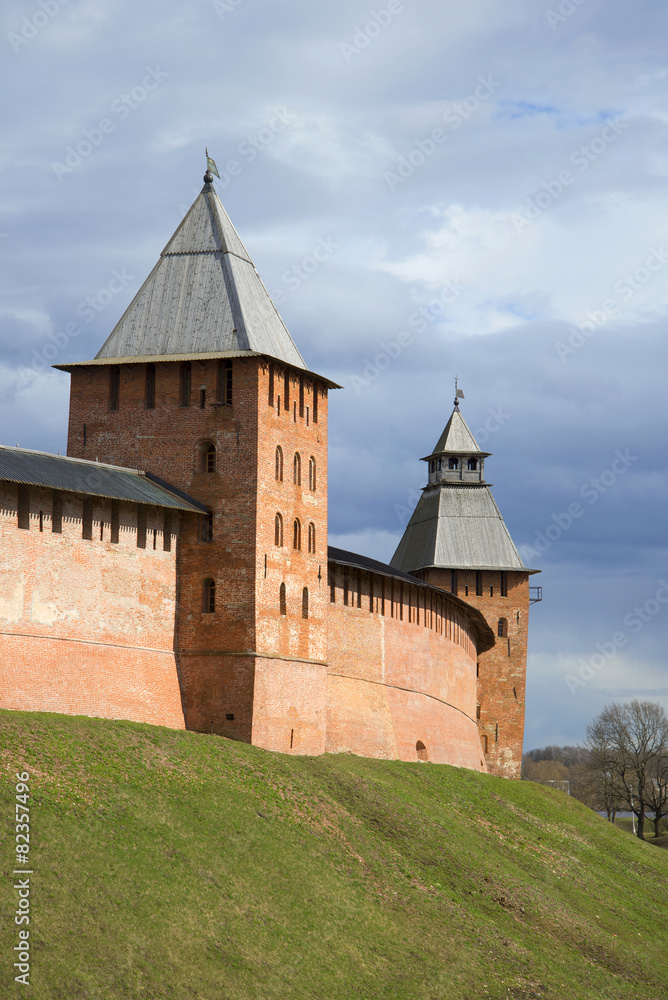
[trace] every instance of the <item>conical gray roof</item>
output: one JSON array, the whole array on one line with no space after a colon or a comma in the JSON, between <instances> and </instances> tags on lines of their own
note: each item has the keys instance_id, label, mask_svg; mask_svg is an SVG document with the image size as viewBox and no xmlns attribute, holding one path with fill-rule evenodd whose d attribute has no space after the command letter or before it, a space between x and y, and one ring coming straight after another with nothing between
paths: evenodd
<instances>
[{"instance_id":1,"label":"conical gray roof","mask_svg":"<svg viewBox=\"0 0 668 1000\"><path fill-rule=\"evenodd\" d=\"M390 564L395 568L408 573L428 568L510 570L525 570L524 566L492 495L490 487L485 485L456 485L443 483L426 488L419 501Z\"/></svg>"},{"instance_id":2,"label":"conical gray roof","mask_svg":"<svg viewBox=\"0 0 668 1000\"><path fill-rule=\"evenodd\" d=\"M457 403L452 414L432 454L437 455L442 453L453 454L460 454L468 456L477 455L486 455L490 453L483 453L472 434L460 412Z\"/></svg>"},{"instance_id":3,"label":"conical gray roof","mask_svg":"<svg viewBox=\"0 0 668 1000\"><path fill-rule=\"evenodd\" d=\"M97 355L97 359L249 352L264 354L305 370L306 365L259 277L251 259L222 205L211 183L207 182L163 251L158 262Z\"/></svg>"}]
</instances>

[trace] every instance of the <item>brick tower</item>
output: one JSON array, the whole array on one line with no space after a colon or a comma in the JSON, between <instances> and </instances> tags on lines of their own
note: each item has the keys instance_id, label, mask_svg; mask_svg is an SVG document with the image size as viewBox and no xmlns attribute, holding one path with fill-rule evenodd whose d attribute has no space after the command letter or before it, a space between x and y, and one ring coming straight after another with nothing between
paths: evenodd
<instances>
[{"instance_id":1,"label":"brick tower","mask_svg":"<svg viewBox=\"0 0 668 1000\"><path fill-rule=\"evenodd\" d=\"M158 262L93 361L59 366L72 375L68 455L142 469L173 484L206 505L210 513L180 533L178 555L178 601L174 634L186 725L191 729L217 733L270 749L298 753L321 753L325 748L327 629L326 580L327 556L327 390L335 384L309 371L266 291L247 252L215 192L212 175L206 171L203 188L162 253Z\"/></svg>"},{"instance_id":2,"label":"brick tower","mask_svg":"<svg viewBox=\"0 0 668 1000\"><path fill-rule=\"evenodd\" d=\"M428 481L390 565L460 597L482 612L496 637L495 646L478 656L477 707L478 725L488 772L513 779L520 776L523 738L528 617L530 600L529 575L535 572L524 567L484 477L484 460L490 456L480 449L459 410L459 402L456 398L453 412L433 452L422 460L428 463Z\"/></svg>"}]
</instances>

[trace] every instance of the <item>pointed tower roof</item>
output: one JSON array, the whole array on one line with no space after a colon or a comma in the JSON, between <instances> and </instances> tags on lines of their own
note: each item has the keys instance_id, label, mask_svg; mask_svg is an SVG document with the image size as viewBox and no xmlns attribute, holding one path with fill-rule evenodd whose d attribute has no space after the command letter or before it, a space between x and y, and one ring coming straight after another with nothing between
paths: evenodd
<instances>
[{"instance_id":1,"label":"pointed tower roof","mask_svg":"<svg viewBox=\"0 0 668 1000\"><path fill-rule=\"evenodd\" d=\"M214 190L211 174L207 173L202 190L162 252L157 263L97 355L96 361L202 355L241 354L249 353L266 355L298 368L307 369L304 361L279 315L244 246Z\"/></svg>"},{"instance_id":2,"label":"pointed tower roof","mask_svg":"<svg viewBox=\"0 0 668 1000\"><path fill-rule=\"evenodd\" d=\"M455 408L432 454L423 460L429 463L429 479L390 564L397 569L409 573L431 568L534 572L524 566L492 495L490 487L483 479L484 460L490 453L482 452L455 403ZM452 456L452 467L449 459L438 456Z\"/></svg>"},{"instance_id":3,"label":"pointed tower roof","mask_svg":"<svg viewBox=\"0 0 668 1000\"><path fill-rule=\"evenodd\" d=\"M430 457L446 453L450 455L464 455L469 456L476 455L488 457L489 453L482 452L460 412L458 402L455 401L454 410L435 448Z\"/></svg>"}]
</instances>

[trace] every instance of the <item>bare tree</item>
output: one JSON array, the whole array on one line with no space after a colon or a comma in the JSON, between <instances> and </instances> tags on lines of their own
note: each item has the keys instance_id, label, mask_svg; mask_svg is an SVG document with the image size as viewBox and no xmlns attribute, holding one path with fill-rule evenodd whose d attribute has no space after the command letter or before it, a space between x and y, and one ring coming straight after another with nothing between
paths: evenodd
<instances>
[{"instance_id":1,"label":"bare tree","mask_svg":"<svg viewBox=\"0 0 668 1000\"><path fill-rule=\"evenodd\" d=\"M668 718L659 703L635 700L627 704L613 703L605 708L587 727L585 745L590 752L600 774L604 776L609 795L621 797L637 818L637 836L643 840L646 813L648 809L657 815L657 803L660 823L666 804L659 795L667 776L663 762L668 755ZM660 782L657 775L663 776Z\"/></svg>"}]
</instances>

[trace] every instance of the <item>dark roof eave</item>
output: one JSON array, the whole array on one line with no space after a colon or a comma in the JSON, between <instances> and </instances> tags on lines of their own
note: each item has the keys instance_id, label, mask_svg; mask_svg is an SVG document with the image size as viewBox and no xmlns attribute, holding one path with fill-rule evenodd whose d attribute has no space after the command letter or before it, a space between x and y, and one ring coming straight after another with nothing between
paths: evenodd
<instances>
[{"instance_id":1,"label":"dark roof eave","mask_svg":"<svg viewBox=\"0 0 668 1000\"><path fill-rule=\"evenodd\" d=\"M218 359L248 357L262 357L275 362L300 374L309 374L330 388L339 389L343 387L324 376L305 368L303 368L262 352L237 350L233 351L208 352L161 355L137 355L121 357L97 358L85 361L58 364L51 366L55 369L70 372L74 369L79 368L126 364L155 363L162 363L176 361L211 360Z\"/></svg>"},{"instance_id":2,"label":"dark roof eave","mask_svg":"<svg viewBox=\"0 0 668 1000\"><path fill-rule=\"evenodd\" d=\"M432 585L426 583L411 575L376 560L328 545L328 561L353 568L358 568L404 582L436 592L454 605L459 607L468 614L476 630L477 640L476 646L478 653L484 652L492 648L496 641L493 631L480 611L459 597Z\"/></svg>"}]
</instances>

